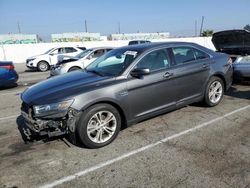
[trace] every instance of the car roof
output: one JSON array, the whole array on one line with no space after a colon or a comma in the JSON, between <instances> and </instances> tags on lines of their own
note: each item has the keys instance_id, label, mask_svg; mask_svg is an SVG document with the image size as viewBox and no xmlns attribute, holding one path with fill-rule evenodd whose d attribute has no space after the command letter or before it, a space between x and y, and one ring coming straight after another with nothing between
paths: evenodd
<instances>
[{"instance_id":1,"label":"car roof","mask_svg":"<svg viewBox=\"0 0 250 188\"><path fill-rule=\"evenodd\" d=\"M145 51L153 48L162 47L167 47L178 46L182 46L182 45L184 46L189 45L194 46L198 46L197 44L189 42L153 42L149 43L139 44L134 45L130 45L118 48L121 49L123 49L139 51Z\"/></svg>"},{"instance_id":2,"label":"car roof","mask_svg":"<svg viewBox=\"0 0 250 188\"><path fill-rule=\"evenodd\" d=\"M114 49L114 47L94 47L92 48L88 48L85 50L93 50L106 49Z\"/></svg>"}]
</instances>

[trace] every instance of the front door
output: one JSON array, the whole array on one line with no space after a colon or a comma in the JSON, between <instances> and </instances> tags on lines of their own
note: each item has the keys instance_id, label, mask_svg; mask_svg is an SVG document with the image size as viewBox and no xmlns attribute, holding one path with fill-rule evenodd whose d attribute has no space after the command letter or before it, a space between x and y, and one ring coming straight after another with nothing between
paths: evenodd
<instances>
[{"instance_id":1,"label":"front door","mask_svg":"<svg viewBox=\"0 0 250 188\"><path fill-rule=\"evenodd\" d=\"M168 70L170 66L170 59L166 49L162 49L158 50L152 51L145 55L137 64L134 68L146 68L150 69L150 74L144 76L140 78L135 78L131 76L128 80L127 84L129 100L130 112L131 118L138 118L163 109L175 105L175 89L176 87L171 78L168 74Z\"/></svg>"}]
</instances>

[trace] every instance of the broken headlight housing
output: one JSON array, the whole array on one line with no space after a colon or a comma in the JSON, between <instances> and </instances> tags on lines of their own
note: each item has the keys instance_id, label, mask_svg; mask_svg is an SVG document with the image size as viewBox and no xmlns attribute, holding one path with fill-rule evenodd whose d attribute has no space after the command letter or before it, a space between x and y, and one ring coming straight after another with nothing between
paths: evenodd
<instances>
[{"instance_id":1,"label":"broken headlight housing","mask_svg":"<svg viewBox=\"0 0 250 188\"><path fill-rule=\"evenodd\" d=\"M44 116L58 113L62 113L69 110L67 109L73 104L74 100L75 99L68 99L70 100L66 100L61 102L49 104L43 105L38 105L33 107L34 112L35 116Z\"/></svg>"}]
</instances>

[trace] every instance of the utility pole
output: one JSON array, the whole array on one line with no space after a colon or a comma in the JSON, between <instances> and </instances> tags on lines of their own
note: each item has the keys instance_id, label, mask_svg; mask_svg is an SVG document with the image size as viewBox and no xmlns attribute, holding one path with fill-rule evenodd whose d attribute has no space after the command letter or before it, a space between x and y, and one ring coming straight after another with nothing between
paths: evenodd
<instances>
[{"instance_id":1,"label":"utility pole","mask_svg":"<svg viewBox=\"0 0 250 188\"><path fill-rule=\"evenodd\" d=\"M202 34L203 26L205 17L203 16L202 15L202 19L200 31L200 37Z\"/></svg>"},{"instance_id":2,"label":"utility pole","mask_svg":"<svg viewBox=\"0 0 250 188\"><path fill-rule=\"evenodd\" d=\"M88 31L87 24L87 20L85 20L85 30L86 34Z\"/></svg>"},{"instance_id":3,"label":"utility pole","mask_svg":"<svg viewBox=\"0 0 250 188\"><path fill-rule=\"evenodd\" d=\"M120 28L121 30L120 26L120 22L118 22L118 32L120 35L121 31Z\"/></svg>"},{"instance_id":4,"label":"utility pole","mask_svg":"<svg viewBox=\"0 0 250 188\"><path fill-rule=\"evenodd\" d=\"M17 25L18 29L18 33L21 33L21 30L20 25L18 20Z\"/></svg>"},{"instance_id":5,"label":"utility pole","mask_svg":"<svg viewBox=\"0 0 250 188\"><path fill-rule=\"evenodd\" d=\"M195 37L197 37L197 20L195 20Z\"/></svg>"}]
</instances>

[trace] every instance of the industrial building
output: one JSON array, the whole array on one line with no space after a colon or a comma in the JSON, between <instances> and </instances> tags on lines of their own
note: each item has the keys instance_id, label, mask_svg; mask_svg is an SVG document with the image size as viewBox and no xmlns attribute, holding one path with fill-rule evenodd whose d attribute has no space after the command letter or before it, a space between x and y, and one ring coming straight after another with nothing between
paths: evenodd
<instances>
[{"instance_id":1,"label":"industrial building","mask_svg":"<svg viewBox=\"0 0 250 188\"><path fill-rule=\"evenodd\" d=\"M51 35L52 41L53 42L74 42L91 41L100 41L101 39L100 33L94 33L80 32L76 32L74 33L69 33L53 34Z\"/></svg>"},{"instance_id":2,"label":"industrial building","mask_svg":"<svg viewBox=\"0 0 250 188\"><path fill-rule=\"evenodd\" d=\"M27 44L38 43L39 41L38 35L34 34L4 34L0 35L0 44Z\"/></svg>"},{"instance_id":3,"label":"industrial building","mask_svg":"<svg viewBox=\"0 0 250 188\"><path fill-rule=\"evenodd\" d=\"M129 33L117 34L113 34L109 35L108 39L111 40L144 40L161 39L165 39L170 37L170 33L168 32L158 32L156 33Z\"/></svg>"}]
</instances>

